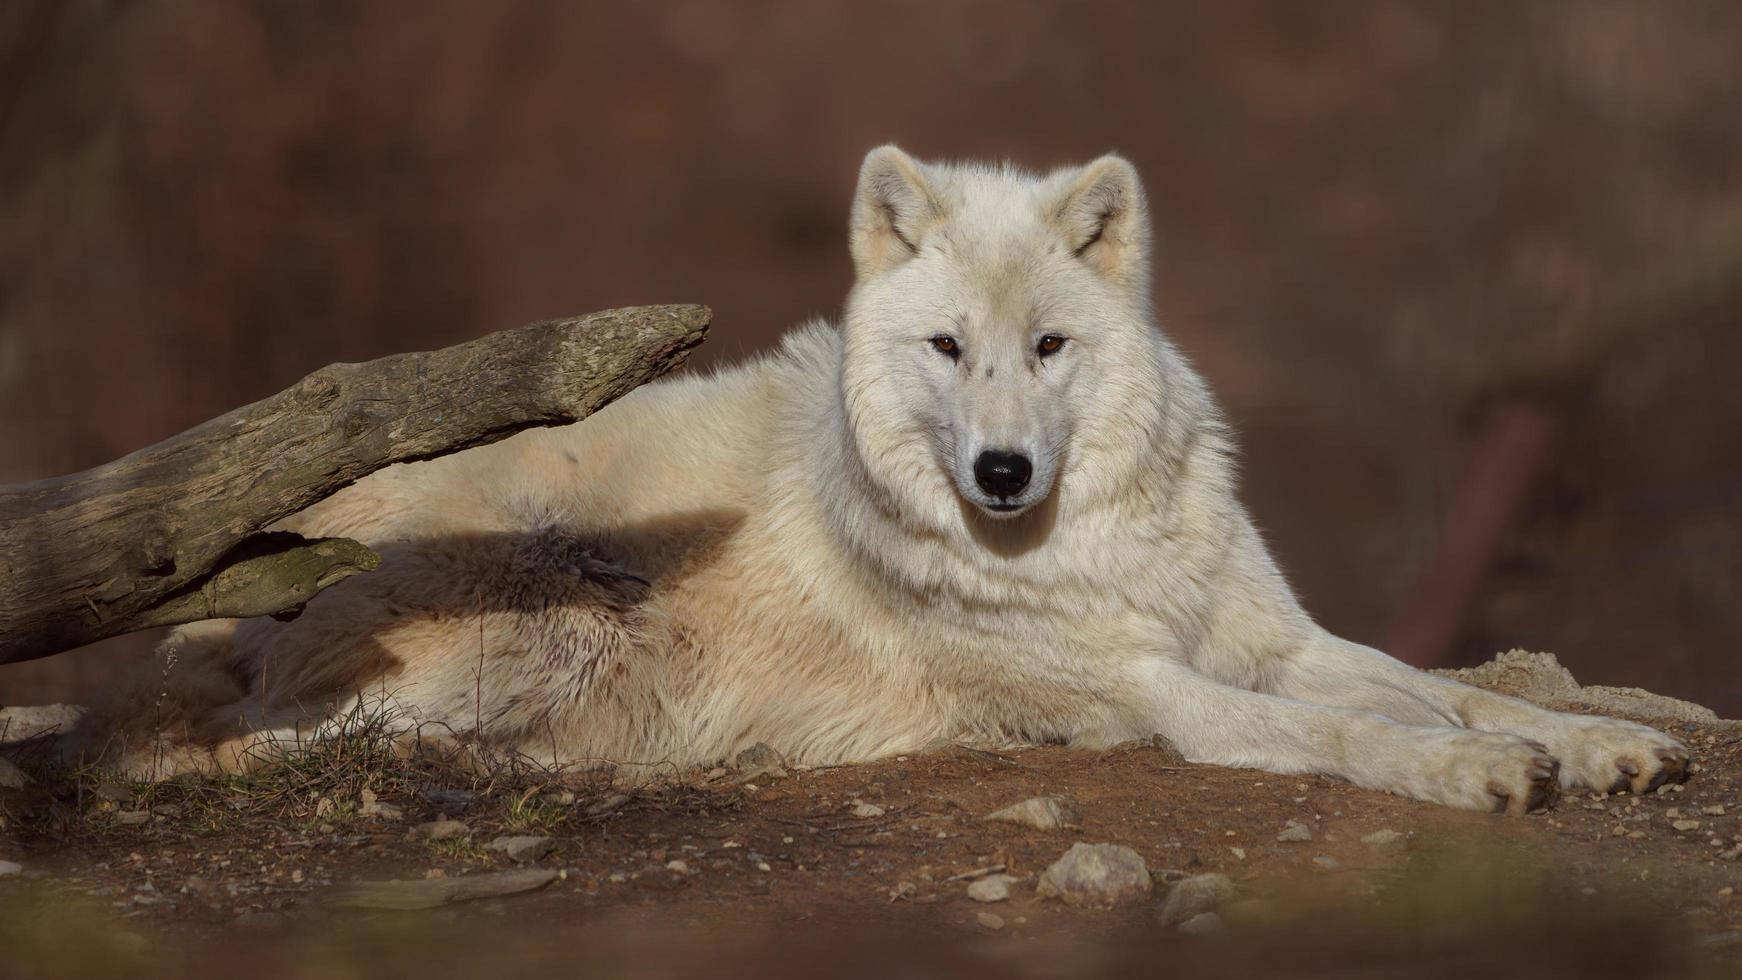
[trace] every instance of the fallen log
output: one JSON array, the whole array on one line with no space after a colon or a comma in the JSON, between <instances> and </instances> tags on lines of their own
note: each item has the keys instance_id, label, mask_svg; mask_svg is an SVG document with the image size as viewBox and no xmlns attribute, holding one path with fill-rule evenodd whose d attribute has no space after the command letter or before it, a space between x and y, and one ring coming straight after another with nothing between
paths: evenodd
<instances>
[{"instance_id":1,"label":"fallen log","mask_svg":"<svg viewBox=\"0 0 1742 980\"><path fill-rule=\"evenodd\" d=\"M284 391L112 462L82 473L0 488L0 664L34 659L142 628L220 617L293 614L317 592L380 562L369 549L346 539L309 540L263 529L385 466L430 458L493 442L524 429L576 422L635 387L678 367L704 338L711 312L701 305L628 308L526 325L443 350L396 355L361 364L335 364L315 372Z\"/></svg>"}]
</instances>

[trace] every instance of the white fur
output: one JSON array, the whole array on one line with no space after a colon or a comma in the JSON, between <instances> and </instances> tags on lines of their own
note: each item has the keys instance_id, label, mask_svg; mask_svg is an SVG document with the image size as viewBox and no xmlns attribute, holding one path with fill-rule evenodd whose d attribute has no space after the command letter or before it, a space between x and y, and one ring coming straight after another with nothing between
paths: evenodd
<instances>
[{"instance_id":1,"label":"white fur","mask_svg":"<svg viewBox=\"0 0 1742 980\"><path fill-rule=\"evenodd\" d=\"M1642 788L1685 772L1686 750L1662 734L1627 722L1561 715L1428 675L1324 632L1301 610L1236 498L1230 439L1203 384L1149 317L1147 215L1134 169L1116 156L1044 177L995 166L926 166L887 146L867 157L851 218L858 277L839 328L815 322L789 335L776 353L726 371L649 384L574 427L525 433L492 446L378 473L285 524L304 533L354 536L382 551L384 567L321 594L298 620L180 630L167 648L231 663L247 694L211 713L211 725L267 729L300 710L381 689L413 716L558 761L703 764L763 740L802 764L849 763L961 739L1102 746L1163 733L1190 759L1283 772L1327 772L1367 786L1461 807L1526 809L1552 798L1556 761L1561 785ZM993 512L973 476L973 459L986 448L1018 449L1034 461L1034 477L1010 513ZM1048 333L1067 340L1045 359L1035 346ZM957 341L957 360L935 349L938 335Z\"/></svg>"}]
</instances>

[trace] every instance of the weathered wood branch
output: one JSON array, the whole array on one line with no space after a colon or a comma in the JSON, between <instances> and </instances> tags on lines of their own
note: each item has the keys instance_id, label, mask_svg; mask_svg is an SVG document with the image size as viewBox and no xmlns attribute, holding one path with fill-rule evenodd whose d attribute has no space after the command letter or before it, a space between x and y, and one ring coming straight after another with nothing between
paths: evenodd
<instances>
[{"instance_id":1,"label":"weathered wood branch","mask_svg":"<svg viewBox=\"0 0 1742 980\"><path fill-rule=\"evenodd\" d=\"M79 474L0 488L0 663L30 660L145 627L220 617L292 613L323 587L375 567L378 557L355 542L258 532L384 466L435 457L498 440L525 428L577 422L624 393L680 365L705 335L711 312L703 306L652 306L540 322L449 348L323 368L284 391L113 462Z\"/></svg>"}]
</instances>

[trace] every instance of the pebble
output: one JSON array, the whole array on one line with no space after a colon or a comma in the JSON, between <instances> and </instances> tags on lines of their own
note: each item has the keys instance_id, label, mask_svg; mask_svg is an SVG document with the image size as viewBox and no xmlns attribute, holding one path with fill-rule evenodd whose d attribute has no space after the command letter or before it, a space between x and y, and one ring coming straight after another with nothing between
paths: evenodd
<instances>
[{"instance_id":1,"label":"pebble","mask_svg":"<svg viewBox=\"0 0 1742 980\"><path fill-rule=\"evenodd\" d=\"M882 807L855 799L850 811L854 817L865 818L873 818L882 816L886 813Z\"/></svg>"},{"instance_id":2,"label":"pebble","mask_svg":"<svg viewBox=\"0 0 1742 980\"><path fill-rule=\"evenodd\" d=\"M1341 863L1333 857L1326 855L1321 855L1313 858L1312 863L1321 870L1332 871L1340 870L1342 867Z\"/></svg>"},{"instance_id":3,"label":"pebble","mask_svg":"<svg viewBox=\"0 0 1742 980\"><path fill-rule=\"evenodd\" d=\"M785 767L786 761L783 756L766 743L758 742L738 753L733 762L733 766L740 771L739 782L745 782L765 776L771 779L783 779L788 777Z\"/></svg>"},{"instance_id":4,"label":"pebble","mask_svg":"<svg viewBox=\"0 0 1742 980\"><path fill-rule=\"evenodd\" d=\"M432 908L452 903L510 895L542 888L557 878L557 871L541 869L525 869L448 878L405 881L359 882L336 889L324 898L326 904L339 907L411 910Z\"/></svg>"},{"instance_id":5,"label":"pebble","mask_svg":"<svg viewBox=\"0 0 1742 980\"><path fill-rule=\"evenodd\" d=\"M365 789L360 792L360 804L358 813L362 816L382 820L395 821L403 819L403 811L396 805L380 802L373 790ZM319 807L317 803L317 817L319 814Z\"/></svg>"},{"instance_id":6,"label":"pebble","mask_svg":"<svg viewBox=\"0 0 1742 980\"><path fill-rule=\"evenodd\" d=\"M983 820L1018 824L1045 831L1061 830L1078 825L1079 816L1074 807L1067 801L1054 797L1033 797L988 814Z\"/></svg>"},{"instance_id":7,"label":"pebble","mask_svg":"<svg viewBox=\"0 0 1742 980\"><path fill-rule=\"evenodd\" d=\"M431 840L443 840L458 837L463 837L470 834L470 827L463 822L444 818L419 824L413 828L414 833L425 837Z\"/></svg>"},{"instance_id":8,"label":"pebble","mask_svg":"<svg viewBox=\"0 0 1742 980\"><path fill-rule=\"evenodd\" d=\"M1207 913L1213 913L1234 896L1235 887L1231 879L1224 875L1211 873L1192 876L1179 881L1172 886L1157 913L1157 918L1162 926L1179 925Z\"/></svg>"},{"instance_id":9,"label":"pebble","mask_svg":"<svg viewBox=\"0 0 1742 980\"><path fill-rule=\"evenodd\" d=\"M0 878L10 877L20 875L23 870L22 865L15 862L0 860Z\"/></svg>"},{"instance_id":10,"label":"pebble","mask_svg":"<svg viewBox=\"0 0 1742 980\"><path fill-rule=\"evenodd\" d=\"M1725 815L1726 809L1724 805L1720 804L1703 805L1700 809L1700 812L1705 815L1716 816L1720 816Z\"/></svg>"},{"instance_id":11,"label":"pebble","mask_svg":"<svg viewBox=\"0 0 1742 980\"><path fill-rule=\"evenodd\" d=\"M1361 842L1367 844L1375 846L1387 846L1395 843L1402 839L1402 834L1394 830L1384 829L1360 837Z\"/></svg>"},{"instance_id":12,"label":"pebble","mask_svg":"<svg viewBox=\"0 0 1742 980\"><path fill-rule=\"evenodd\" d=\"M1036 891L1040 897L1056 897L1071 905L1110 906L1140 900L1153 892L1153 882L1143 858L1130 848L1110 843L1094 844L1078 842L1042 873Z\"/></svg>"},{"instance_id":13,"label":"pebble","mask_svg":"<svg viewBox=\"0 0 1742 980\"><path fill-rule=\"evenodd\" d=\"M446 815L460 812L471 806L476 800L478 795L475 791L458 788L437 787L424 790L422 796Z\"/></svg>"},{"instance_id":14,"label":"pebble","mask_svg":"<svg viewBox=\"0 0 1742 980\"><path fill-rule=\"evenodd\" d=\"M587 817L599 817L610 813L620 808L630 801L631 797L626 794L613 794L587 807L584 812Z\"/></svg>"},{"instance_id":15,"label":"pebble","mask_svg":"<svg viewBox=\"0 0 1742 980\"><path fill-rule=\"evenodd\" d=\"M1673 829L1679 832L1686 832L1698 829L1701 825L1700 821L1688 819L1683 819L1679 820L1675 820L1672 824Z\"/></svg>"},{"instance_id":16,"label":"pebble","mask_svg":"<svg viewBox=\"0 0 1742 980\"><path fill-rule=\"evenodd\" d=\"M1277 835L1276 840L1280 842L1298 842L1311 841L1313 837L1313 830L1305 824L1295 820L1288 820L1285 829Z\"/></svg>"},{"instance_id":17,"label":"pebble","mask_svg":"<svg viewBox=\"0 0 1742 980\"><path fill-rule=\"evenodd\" d=\"M1195 916L1181 923L1178 927L1179 932L1194 935L1202 935L1220 932L1224 927L1223 921L1216 912L1206 912Z\"/></svg>"},{"instance_id":18,"label":"pebble","mask_svg":"<svg viewBox=\"0 0 1742 980\"><path fill-rule=\"evenodd\" d=\"M1246 860L1246 853L1245 848L1234 846L1229 848L1229 849L1236 859L1242 861Z\"/></svg>"},{"instance_id":19,"label":"pebble","mask_svg":"<svg viewBox=\"0 0 1742 980\"><path fill-rule=\"evenodd\" d=\"M688 874L690 871L689 867L685 861L674 859L666 863L665 867L669 870L679 874Z\"/></svg>"},{"instance_id":20,"label":"pebble","mask_svg":"<svg viewBox=\"0 0 1742 980\"><path fill-rule=\"evenodd\" d=\"M133 811L120 811L115 814L115 821L119 824L126 826L141 826L150 820L151 814L147 811L135 810Z\"/></svg>"},{"instance_id":21,"label":"pebble","mask_svg":"<svg viewBox=\"0 0 1742 980\"><path fill-rule=\"evenodd\" d=\"M1010 896L1012 884L1019 880L1015 876L1004 874L993 874L972 882L968 885L966 890L969 898L975 901L985 903L993 903L1007 900Z\"/></svg>"},{"instance_id":22,"label":"pebble","mask_svg":"<svg viewBox=\"0 0 1742 980\"><path fill-rule=\"evenodd\" d=\"M988 929L996 931L1004 928L1005 922L1001 916L990 912L982 911L977 913L976 918L980 925Z\"/></svg>"},{"instance_id":23,"label":"pebble","mask_svg":"<svg viewBox=\"0 0 1742 980\"><path fill-rule=\"evenodd\" d=\"M526 836L506 836L497 838L484 846L484 850L504 853L514 861L525 863L536 861L555 847L555 841L547 836L524 835Z\"/></svg>"}]
</instances>

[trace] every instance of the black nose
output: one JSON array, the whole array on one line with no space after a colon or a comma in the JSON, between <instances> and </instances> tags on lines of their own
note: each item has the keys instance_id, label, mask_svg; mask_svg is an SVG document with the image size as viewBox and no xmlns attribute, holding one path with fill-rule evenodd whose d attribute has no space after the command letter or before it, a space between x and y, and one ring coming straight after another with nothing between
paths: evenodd
<instances>
[{"instance_id":1,"label":"black nose","mask_svg":"<svg viewBox=\"0 0 1742 980\"><path fill-rule=\"evenodd\" d=\"M974 472L977 484L990 495L1006 498L1018 495L1028 484L1032 474L1032 464L1028 458L1018 453L1000 450L988 450L979 455L975 463Z\"/></svg>"}]
</instances>

